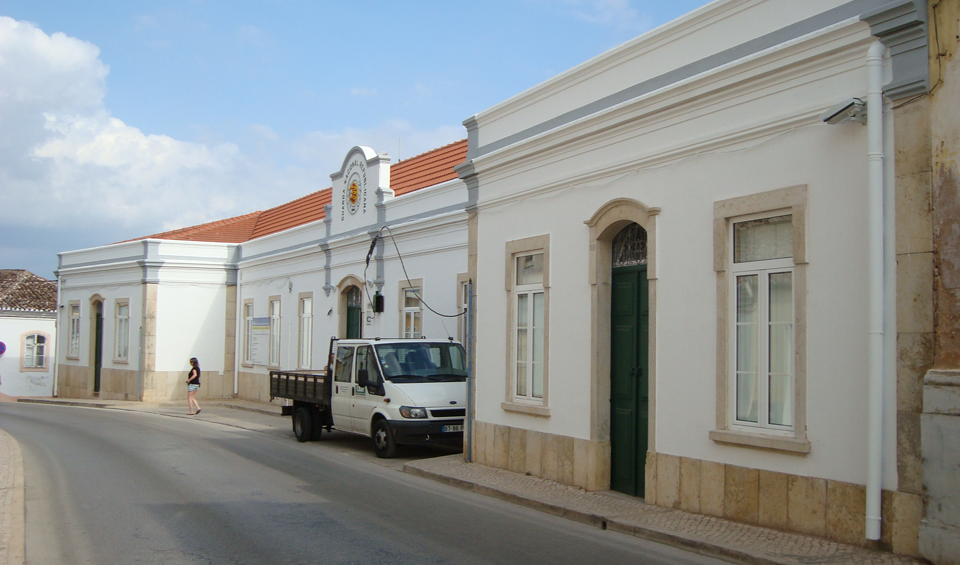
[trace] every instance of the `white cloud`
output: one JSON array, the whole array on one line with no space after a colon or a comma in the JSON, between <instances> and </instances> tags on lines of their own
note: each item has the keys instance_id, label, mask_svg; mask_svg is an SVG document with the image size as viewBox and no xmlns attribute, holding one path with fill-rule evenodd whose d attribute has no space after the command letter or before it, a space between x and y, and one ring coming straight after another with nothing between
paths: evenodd
<instances>
[{"instance_id":1,"label":"white cloud","mask_svg":"<svg viewBox=\"0 0 960 565\"><path fill-rule=\"evenodd\" d=\"M365 97L372 97L376 95L376 89L368 88L356 87L350 88L350 94L354 96Z\"/></svg>"},{"instance_id":2,"label":"white cloud","mask_svg":"<svg viewBox=\"0 0 960 565\"><path fill-rule=\"evenodd\" d=\"M250 131L263 138L270 141L276 141L279 139L279 135L269 125L257 124L251 124L249 127Z\"/></svg>"},{"instance_id":3,"label":"white cloud","mask_svg":"<svg viewBox=\"0 0 960 565\"><path fill-rule=\"evenodd\" d=\"M650 29L652 22L650 17L644 15L631 4L630 0L545 0L546 2L556 4L561 11L572 17L589 23L638 33Z\"/></svg>"},{"instance_id":4,"label":"white cloud","mask_svg":"<svg viewBox=\"0 0 960 565\"><path fill-rule=\"evenodd\" d=\"M256 47L263 47L268 42L268 37L264 32L254 25L245 25L237 28L236 32L238 38Z\"/></svg>"},{"instance_id":5,"label":"white cloud","mask_svg":"<svg viewBox=\"0 0 960 565\"><path fill-rule=\"evenodd\" d=\"M402 156L406 158L462 138L465 131L458 125L423 131L404 121L387 121L369 130L316 131L291 142L263 123L248 125L253 145L247 152L235 143L182 141L165 135L147 134L111 115L103 103L109 69L100 59L97 46L59 33L48 35L33 24L0 16L0 203L0 232L16 234L26 252L3 249L3 262L46 254L52 262L58 252L135 237L269 208L330 185L329 174L339 169L346 151L360 143L397 158L398 139L402 139ZM271 157L290 165L279 168ZM34 267L41 273L48 267Z\"/></svg>"},{"instance_id":6,"label":"white cloud","mask_svg":"<svg viewBox=\"0 0 960 565\"><path fill-rule=\"evenodd\" d=\"M324 183L323 187L329 186L329 174L338 171L347 152L355 145L364 145L370 147L379 153L387 153L395 164L398 160L398 150L400 159L406 159L464 138L467 132L460 126L443 126L427 131L418 130L411 124L402 120L386 120L374 129L358 129L350 128L339 131L314 131L293 142L293 151L303 162L312 163L314 169L321 173Z\"/></svg>"}]
</instances>

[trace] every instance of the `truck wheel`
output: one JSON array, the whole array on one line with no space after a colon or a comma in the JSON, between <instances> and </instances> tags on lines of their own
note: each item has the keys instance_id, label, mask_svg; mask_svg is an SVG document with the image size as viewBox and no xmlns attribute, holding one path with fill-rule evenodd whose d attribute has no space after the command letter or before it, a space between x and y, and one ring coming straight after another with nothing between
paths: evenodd
<instances>
[{"instance_id":1,"label":"truck wheel","mask_svg":"<svg viewBox=\"0 0 960 565\"><path fill-rule=\"evenodd\" d=\"M312 427L310 441L320 441L323 430L322 416L320 411L315 406L310 410L311 416Z\"/></svg>"},{"instance_id":2,"label":"truck wheel","mask_svg":"<svg viewBox=\"0 0 960 565\"><path fill-rule=\"evenodd\" d=\"M305 442L311 440L312 428L312 420L310 410L305 407L299 407L295 409L293 416L293 431L298 442Z\"/></svg>"},{"instance_id":3,"label":"truck wheel","mask_svg":"<svg viewBox=\"0 0 960 565\"><path fill-rule=\"evenodd\" d=\"M396 452L396 442L391 429L386 420L378 420L373 427L373 440L376 455L380 458L391 458L395 456Z\"/></svg>"}]
</instances>

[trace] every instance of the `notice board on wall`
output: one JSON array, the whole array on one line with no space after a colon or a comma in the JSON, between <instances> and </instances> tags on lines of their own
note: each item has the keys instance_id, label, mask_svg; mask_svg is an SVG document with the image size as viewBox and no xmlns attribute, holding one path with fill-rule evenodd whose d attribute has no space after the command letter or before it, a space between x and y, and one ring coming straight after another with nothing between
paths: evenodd
<instances>
[{"instance_id":1,"label":"notice board on wall","mask_svg":"<svg viewBox=\"0 0 960 565\"><path fill-rule=\"evenodd\" d=\"M270 318L268 317L253 318L251 330L250 343L250 359L254 364L261 365L267 365L269 358Z\"/></svg>"}]
</instances>

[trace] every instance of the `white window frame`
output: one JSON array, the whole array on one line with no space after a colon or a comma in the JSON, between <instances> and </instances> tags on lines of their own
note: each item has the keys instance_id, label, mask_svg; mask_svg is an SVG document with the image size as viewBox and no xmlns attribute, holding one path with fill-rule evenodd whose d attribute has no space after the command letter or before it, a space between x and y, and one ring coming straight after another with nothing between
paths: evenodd
<instances>
[{"instance_id":1,"label":"white window frame","mask_svg":"<svg viewBox=\"0 0 960 565\"><path fill-rule=\"evenodd\" d=\"M276 368L280 367L281 339L282 326L281 311L281 300L280 296L271 296L268 302L269 328L269 347L268 366Z\"/></svg>"},{"instance_id":2,"label":"white window frame","mask_svg":"<svg viewBox=\"0 0 960 565\"><path fill-rule=\"evenodd\" d=\"M68 304L68 346L67 359L79 359L80 354L81 328L81 307L79 301L73 301Z\"/></svg>"},{"instance_id":3,"label":"white window frame","mask_svg":"<svg viewBox=\"0 0 960 565\"><path fill-rule=\"evenodd\" d=\"M791 289L795 271L792 257L738 263L731 261L730 276L729 310L732 314L729 320L730 373L729 378L730 393L729 418L732 428L752 432L760 432L789 437L794 435L793 422L789 426L770 423L769 391L770 385L769 347L769 283L771 274L789 273L791 277ZM738 419L738 385L737 348L738 344L737 289L738 278L743 276L756 276L758 284L756 338L757 357L754 361L757 370L756 395L758 407L757 422ZM787 213L763 213L739 217L729 222L728 240L731 246L730 257L733 258L734 232L736 224L762 219L791 215ZM792 291L791 329L795 325L796 297ZM792 385L795 375L791 358L790 380ZM796 390L791 386L791 405Z\"/></svg>"},{"instance_id":4,"label":"white window frame","mask_svg":"<svg viewBox=\"0 0 960 565\"><path fill-rule=\"evenodd\" d=\"M399 282L399 298L398 305L400 317L399 336L414 339L422 337L423 333L423 304L422 299L424 291L423 279L410 279L409 281L405 280ZM417 306L406 306L406 299L407 291L415 291L419 297L417 301ZM407 331L407 327L415 327L419 321L419 332L415 331ZM412 324L408 325L408 319L412 321Z\"/></svg>"},{"instance_id":5,"label":"white window frame","mask_svg":"<svg viewBox=\"0 0 960 565\"><path fill-rule=\"evenodd\" d=\"M52 343L48 333L40 331L30 331L21 335L21 349L20 366L21 372L31 372L44 371L48 370L50 357L51 353L49 349ZM38 346L42 351L40 365L36 364L37 352ZM42 338L43 342L39 345L36 338ZM28 359L34 360L28 364Z\"/></svg>"},{"instance_id":6,"label":"white window frame","mask_svg":"<svg viewBox=\"0 0 960 565\"><path fill-rule=\"evenodd\" d=\"M127 363L129 356L130 315L130 308L129 299L116 299L114 305L114 362ZM124 307L126 310L126 316L120 315Z\"/></svg>"},{"instance_id":7,"label":"white window frame","mask_svg":"<svg viewBox=\"0 0 960 565\"><path fill-rule=\"evenodd\" d=\"M714 202L714 269L718 274L717 295L717 380L716 429L709 431L709 437L718 444L742 446L801 454L810 453L811 445L806 436L806 274L808 259L806 251L806 228L807 186L800 185ZM792 273L793 307L792 428L754 424L736 420L736 276L754 272L768 274L788 270ZM754 219L791 215L792 239L792 259L762 261L733 265L733 224Z\"/></svg>"},{"instance_id":8,"label":"white window frame","mask_svg":"<svg viewBox=\"0 0 960 565\"><path fill-rule=\"evenodd\" d=\"M305 293L300 293L298 298L299 332L298 362L301 369L311 369L312 365L313 321L314 304L312 291ZM309 313L305 313L305 307L308 303L310 306Z\"/></svg>"},{"instance_id":9,"label":"white window frame","mask_svg":"<svg viewBox=\"0 0 960 565\"><path fill-rule=\"evenodd\" d=\"M505 401L500 404L503 410L545 417L550 417L549 402L549 336L550 288L549 235L543 235L507 242L505 252L505 286L507 300L506 334L507 338L506 373L507 377ZM526 395L518 394L517 376L518 358L517 350L518 336L518 308L521 296L533 296L539 293L543 293L542 364L542 395L538 397L533 396L532 352L533 340L528 340L528 362ZM542 282L535 284L517 285L517 261L519 257L542 253L543 273ZM533 300L529 300L528 304L532 314Z\"/></svg>"},{"instance_id":10,"label":"white window frame","mask_svg":"<svg viewBox=\"0 0 960 565\"><path fill-rule=\"evenodd\" d=\"M244 334L243 335L243 364L249 366L253 366L252 351L253 329L254 320L255 316L253 299L245 299L243 305Z\"/></svg>"}]
</instances>

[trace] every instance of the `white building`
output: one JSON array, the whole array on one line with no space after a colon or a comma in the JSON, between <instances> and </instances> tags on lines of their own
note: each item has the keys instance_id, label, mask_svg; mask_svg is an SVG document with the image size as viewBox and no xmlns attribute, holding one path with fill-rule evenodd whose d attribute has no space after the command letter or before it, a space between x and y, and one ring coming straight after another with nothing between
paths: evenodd
<instances>
[{"instance_id":1,"label":"white building","mask_svg":"<svg viewBox=\"0 0 960 565\"><path fill-rule=\"evenodd\" d=\"M0 393L10 396L52 396L54 388L54 370L56 327L56 282L47 280L24 270L2 269L0 273L0 344Z\"/></svg>"},{"instance_id":2,"label":"white building","mask_svg":"<svg viewBox=\"0 0 960 565\"><path fill-rule=\"evenodd\" d=\"M240 398L269 401L268 374L270 369L319 370L326 366L329 337L460 337L463 286L467 280L467 216L468 196L465 184L457 178L452 166L463 162L467 143L459 142L391 166L389 159L366 147L355 147L347 154L340 171L331 175L333 185L323 219L243 243L239 260L237 349L240 366L237 392ZM378 313L372 306L382 295L383 311ZM284 213L294 218L299 212L293 206Z\"/></svg>"},{"instance_id":3,"label":"white building","mask_svg":"<svg viewBox=\"0 0 960 565\"><path fill-rule=\"evenodd\" d=\"M912 332L909 319L896 326L896 299L909 304L909 290L894 294L893 190L906 199L919 190L896 176L893 144L912 144L909 116L910 105L891 110L891 101L908 102L928 89L924 2L719 0L637 38L468 119L468 161L457 169L476 198L470 245L477 253L468 273L477 281L477 340L474 460L594 490L613 488L660 505L864 544L882 532L882 543L900 553L915 553L922 501L917 480L919 429L901 427L898 395L916 375L896 374L896 339ZM820 115L842 102L856 119L829 126ZM872 76L877 90L867 128L858 112L870 94ZM910 225L915 209L906 207L895 218L897 225ZM916 276L905 260L896 278ZM910 234L897 231L897 253Z\"/></svg>"},{"instance_id":4,"label":"white building","mask_svg":"<svg viewBox=\"0 0 960 565\"><path fill-rule=\"evenodd\" d=\"M458 314L466 268L466 187L452 168L464 160L466 141L458 142L390 166L390 159L360 146L349 153L340 172L332 175L334 186L271 209L111 245L61 253L59 269L61 333L58 394L67 397L166 401L186 398L185 376L191 356L199 359L202 371L200 398L235 397L268 401L267 375L270 368L317 370L325 366L326 345L331 335L460 336L460 317L442 319L428 311L426 304L447 315ZM373 313L370 298L381 291L387 311ZM368 268L365 261L373 237L386 225ZM396 255L399 247L410 283ZM345 192L354 186L354 200Z\"/></svg>"}]
</instances>

